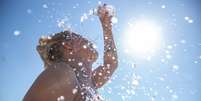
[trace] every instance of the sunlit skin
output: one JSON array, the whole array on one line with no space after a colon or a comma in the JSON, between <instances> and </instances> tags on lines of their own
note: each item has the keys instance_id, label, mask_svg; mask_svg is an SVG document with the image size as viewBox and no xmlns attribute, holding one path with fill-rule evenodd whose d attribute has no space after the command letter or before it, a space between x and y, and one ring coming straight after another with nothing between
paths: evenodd
<instances>
[{"instance_id":1,"label":"sunlit skin","mask_svg":"<svg viewBox=\"0 0 201 101\"><path fill-rule=\"evenodd\" d=\"M112 16L109 15L106 9L106 4L98 7L98 16L102 25L103 30L104 42L104 57L103 64L99 66L92 72L92 65L96 60L98 56L97 51L93 47L92 43L86 39L72 32L67 31L58 33L50 38L41 38L37 47L37 51L38 51L44 63L45 70L40 74L31 87L28 91L23 100L26 101L55 101L61 99L59 98L64 98L64 101L83 101L87 99L82 96L87 97L87 92L83 95L82 92L86 90L81 88L89 87L96 91L96 89L100 88L109 80L116 69L118 64L117 52L113 38L112 31L112 27L111 20ZM89 101L100 101L98 96ZM71 35L70 39L66 39L65 35Z\"/></svg>"}]
</instances>

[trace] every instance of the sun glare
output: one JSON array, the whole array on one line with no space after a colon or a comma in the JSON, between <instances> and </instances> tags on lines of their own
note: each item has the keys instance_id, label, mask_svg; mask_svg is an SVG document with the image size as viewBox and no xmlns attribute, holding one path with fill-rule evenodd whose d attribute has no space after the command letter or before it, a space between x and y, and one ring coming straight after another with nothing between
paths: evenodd
<instances>
[{"instance_id":1,"label":"sun glare","mask_svg":"<svg viewBox=\"0 0 201 101\"><path fill-rule=\"evenodd\" d=\"M161 35L160 34L161 30L160 26L158 26L153 22L145 20L140 20L142 21L138 21L132 24L129 24L129 27L126 29L125 34L125 39L124 45L127 51L132 53L141 54L145 54L153 52L159 48L160 44L160 39Z\"/></svg>"}]
</instances>

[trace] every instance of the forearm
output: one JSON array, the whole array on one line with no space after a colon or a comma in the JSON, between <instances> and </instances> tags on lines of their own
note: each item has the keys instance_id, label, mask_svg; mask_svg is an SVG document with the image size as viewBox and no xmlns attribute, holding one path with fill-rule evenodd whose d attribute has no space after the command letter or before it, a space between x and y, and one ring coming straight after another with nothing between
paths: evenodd
<instances>
[{"instance_id":1,"label":"forearm","mask_svg":"<svg viewBox=\"0 0 201 101\"><path fill-rule=\"evenodd\" d=\"M103 27L104 39L104 59L103 66L100 71L103 73L103 77L100 79L104 79L106 83L107 80L108 81L116 69L118 64L118 60L116 47L115 44L112 33L112 27L111 23L107 24L106 23L102 23ZM103 26L106 25L108 26Z\"/></svg>"},{"instance_id":2,"label":"forearm","mask_svg":"<svg viewBox=\"0 0 201 101\"><path fill-rule=\"evenodd\" d=\"M115 69L117 66L117 61L118 63L117 58L117 53L115 44L112 33L112 26L110 22L106 23L108 22L102 22L102 26L104 35L103 34L104 38L104 64L102 65L106 66L109 65L113 67L113 68L110 69Z\"/></svg>"},{"instance_id":3,"label":"forearm","mask_svg":"<svg viewBox=\"0 0 201 101\"><path fill-rule=\"evenodd\" d=\"M93 75L96 86L98 88L102 87L110 78L115 70L116 70L118 63L117 53L115 43L113 39L112 30L112 26L110 25L108 25L102 22L103 31L104 35L103 34L104 38L104 61L103 65L100 66L94 70Z\"/></svg>"}]
</instances>

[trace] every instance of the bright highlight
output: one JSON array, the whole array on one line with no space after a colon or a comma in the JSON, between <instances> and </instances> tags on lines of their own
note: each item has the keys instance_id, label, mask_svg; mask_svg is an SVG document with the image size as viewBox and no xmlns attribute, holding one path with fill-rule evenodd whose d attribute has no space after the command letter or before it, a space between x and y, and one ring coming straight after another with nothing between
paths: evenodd
<instances>
[{"instance_id":1,"label":"bright highlight","mask_svg":"<svg viewBox=\"0 0 201 101\"><path fill-rule=\"evenodd\" d=\"M140 21L138 21L133 24L129 24L129 27L126 29L125 34L125 39L124 45L128 52L140 54L144 54L152 52L156 52L154 51L159 48L160 44L160 38L161 28L154 23L150 21L142 20Z\"/></svg>"}]
</instances>

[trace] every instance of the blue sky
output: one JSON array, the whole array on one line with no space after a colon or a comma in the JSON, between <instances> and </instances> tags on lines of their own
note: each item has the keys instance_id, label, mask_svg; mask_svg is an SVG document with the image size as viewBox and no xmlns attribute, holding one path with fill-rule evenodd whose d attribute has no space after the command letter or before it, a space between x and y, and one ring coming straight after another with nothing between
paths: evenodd
<instances>
[{"instance_id":1,"label":"blue sky","mask_svg":"<svg viewBox=\"0 0 201 101\"><path fill-rule=\"evenodd\" d=\"M198 0L118 0L101 0L101 2L113 5L116 9L118 23L114 25L113 31L118 50L119 60L119 66L113 77L111 82L107 84L101 89L99 91L106 101L189 101L200 101L201 97L201 81L200 77L201 67L201 15L200 11L201 7L201 2ZM96 44L99 54L99 59L94 65L94 67L102 63L103 49L103 45L102 30L99 22L97 16L89 16L89 18L82 23L80 21L80 17L91 9L96 8L100 1L96 0L16 0L1 0L0 7L1 16L0 17L1 21L0 40L0 78L1 82L0 86L0 101L20 101L23 97L28 89L36 78L43 70L43 64L36 50L36 46L40 36L62 31L64 29L58 27L58 22L64 21L66 26L71 26L72 30L79 33ZM125 40L124 37L127 33L127 29L130 23L134 23L143 19L152 21L162 28L161 34L160 49L153 53L145 54L133 54L125 52L127 45L123 44ZM135 63L136 67L132 67Z\"/></svg>"}]
</instances>

